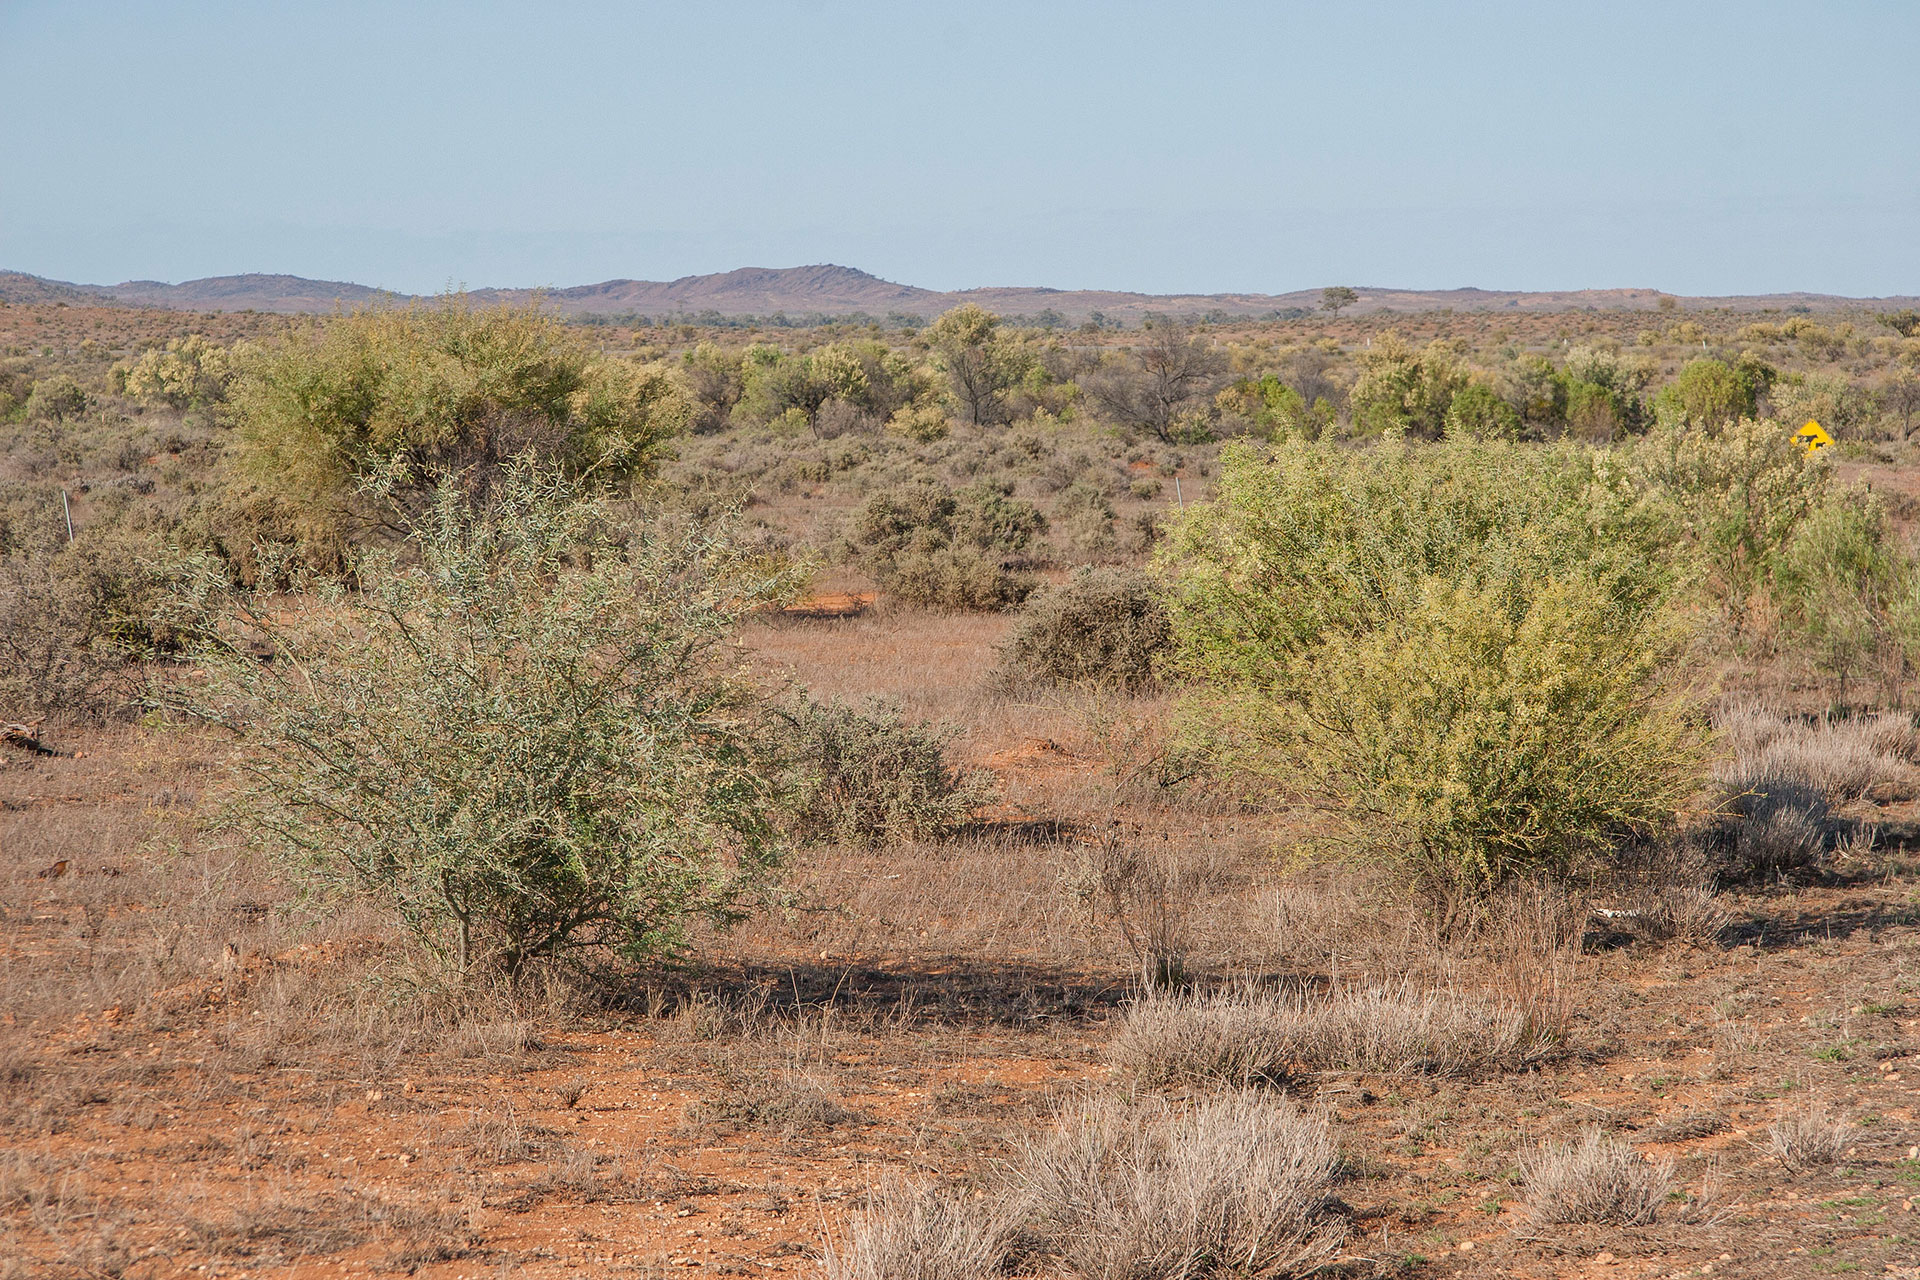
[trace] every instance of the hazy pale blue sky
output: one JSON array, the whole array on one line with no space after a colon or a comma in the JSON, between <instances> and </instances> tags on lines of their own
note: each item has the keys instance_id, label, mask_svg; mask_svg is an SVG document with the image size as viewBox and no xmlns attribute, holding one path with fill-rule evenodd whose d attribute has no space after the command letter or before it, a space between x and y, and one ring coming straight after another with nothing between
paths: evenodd
<instances>
[{"instance_id":1,"label":"hazy pale blue sky","mask_svg":"<svg viewBox=\"0 0 1920 1280\"><path fill-rule=\"evenodd\" d=\"M0 0L0 267L92 283L275 270L422 292L453 285L556 285L833 261L930 288L1024 284L1171 291L1281 291L1330 283L1527 288L1650 286L1689 294L1807 290L1869 295L1920 292L1920 3L1575 3L1073 4L162 3Z\"/></svg>"}]
</instances>

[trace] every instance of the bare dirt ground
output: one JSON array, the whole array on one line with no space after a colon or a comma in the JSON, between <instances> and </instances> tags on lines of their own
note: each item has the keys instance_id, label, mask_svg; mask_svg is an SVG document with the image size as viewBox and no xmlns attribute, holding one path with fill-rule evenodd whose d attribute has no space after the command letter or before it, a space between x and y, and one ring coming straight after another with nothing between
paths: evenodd
<instances>
[{"instance_id":1,"label":"bare dirt ground","mask_svg":"<svg viewBox=\"0 0 1920 1280\"><path fill-rule=\"evenodd\" d=\"M980 1180L1078 1091L1114 1087L1104 1052L1135 987L1140 939L1154 929L1177 941L1200 982L1249 974L1301 982L1432 974L1563 1004L1565 1044L1527 1071L1463 1079L1318 1073L1289 1087L1330 1117L1345 1155L1346 1249L1332 1273L1353 1276L1920 1276L1920 875L1906 850L1920 811L1892 793L1859 808L1881 841L1817 886L1721 896L1726 925L1712 941L1654 942L1595 914L1575 955L1498 937L1461 951L1440 950L1353 872L1292 869L1274 857L1276 821L1154 779L1155 699L1014 701L985 681L1004 620L891 612L883 603L852 616L758 622L747 643L770 680L791 674L819 696L881 694L961 729L954 752L1001 775L1002 803L964 838L936 846L806 852L789 868L787 904L730 934L705 939L686 967L593 1000L571 991L426 1015L375 916L309 915L262 869L200 832L215 799L219 743L159 727L47 734L68 756L0 756L0 1276L608 1276L818 1274L820 1249L882 1178ZM1676 1199L1650 1227L1543 1227L1529 1222L1518 1162L1541 1141L1597 1125L1676 1165ZM1088 859L1120 842L1151 850L1177 871L1178 910L1106 910L1081 889ZM1820 1106L1852 1126L1838 1161L1797 1167L1767 1154L1769 1125Z\"/></svg>"}]
</instances>

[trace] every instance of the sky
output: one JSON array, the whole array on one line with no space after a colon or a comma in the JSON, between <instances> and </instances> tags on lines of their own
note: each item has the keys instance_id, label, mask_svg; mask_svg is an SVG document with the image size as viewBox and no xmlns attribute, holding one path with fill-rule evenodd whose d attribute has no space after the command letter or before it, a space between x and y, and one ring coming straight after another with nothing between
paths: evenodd
<instances>
[{"instance_id":1,"label":"sky","mask_svg":"<svg viewBox=\"0 0 1920 1280\"><path fill-rule=\"evenodd\" d=\"M1170 292L1277 292L1334 285L1535 289L1649 287L1690 295L1807 290L1865 296L1920 293L1920 3L1879 3L1434 3L722 3L193 3L0 0L0 267L89 284L276 271L421 293L466 286L551 286L832 261L931 289L1018 284Z\"/></svg>"}]
</instances>

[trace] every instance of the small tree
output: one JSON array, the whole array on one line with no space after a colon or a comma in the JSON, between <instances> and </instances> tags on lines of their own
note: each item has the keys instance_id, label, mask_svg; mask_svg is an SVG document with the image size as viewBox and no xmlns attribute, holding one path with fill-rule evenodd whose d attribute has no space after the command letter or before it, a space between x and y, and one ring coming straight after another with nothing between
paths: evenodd
<instances>
[{"instance_id":1,"label":"small tree","mask_svg":"<svg viewBox=\"0 0 1920 1280\"><path fill-rule=\"evenodd\" d=\"M1321 309L1336 316L1341 310L1358 302L1360 297L1355 290L1346 286L1334 286L1323 289L1322 294Z\"/></svg>"},{"instance_id":2,"label":"small tree","mask_svg":"<svg viewBox=\"0 0 1920 1280\"><path fill-rule=\"evenodd\" d=\"M1147 329L1144 341L1133 351L1114 358L1083 380L1086 392L1116 423L1151 430L1162 441L1176 442L1182 417L1191 406L1203 405L1215 394L1228 360L1211 342L1176 321L1155 317Z\"/></svg>"},{"instance_id":3,"label":"small tree","mask_svg":"<svg viewBox=\"0 0 1920 1280\"><path fill-rule=\"evenodd\" d=\"M210 404L223 399L231 376L230 351L197 334L170 340L164 348L150 349L133 363L115 368L113 376L127 396L182 409Z\"/></svg>"},{"instance_id":4,"label":"small tree","mask_svg":"<svg viewBox=\"0 0 1920 1280\"><path fill-rule=\"evenodd\" d=\"M319 891L365 891L458 973L519 973L530 963L596 949L640 961L675 949L691 919L732 920L776 862L768 789L748 749L751 702L721 648L739 615L786 588L784 573L709 532L646 527L624 536L572 486L521 465L508 469L488 510L476 512L451 478L439 484L428 512L410 526L412 558L384 548L360 554L353 588L325 582L298 608L230 592L215 571L202 573L193 617L212 687L176 693L175 704L236 734L241 785L229 818Z\"/></svg>"},{"instance_id":5,"label":"small tree","mask_svg":"<svg viewBox=\"0 0 1920 1280\"><path fill-rule=\"evenodd\" d=\"M970 302L940 315L923 333L937 366L947 377L950 391L966 420L975 425L1001 425L1011 420L1007 394L1024 379L1031 362L1026 353L999 331L1000 318Z\"/></svg>"}]
</instances>

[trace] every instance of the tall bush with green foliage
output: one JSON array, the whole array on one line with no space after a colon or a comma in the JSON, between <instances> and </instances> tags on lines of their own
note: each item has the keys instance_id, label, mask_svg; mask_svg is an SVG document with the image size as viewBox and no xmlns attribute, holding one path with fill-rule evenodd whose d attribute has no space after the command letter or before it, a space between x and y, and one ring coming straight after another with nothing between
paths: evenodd
<instances>
[{"instance_id":1,"label":"tall bush with green foliage","mask_svg":"<svg viewBox=\"0 0 1920 1280\"><path fill-rule=\"evenodd\" d=\"M1834 682L1842 696L1851 680L1864 674L1877 675L1896 692L1920 640L1920 575L1893 532L1886 511L1876 496L1866 490L1832 487L1823 493L1786 539L1773 563L1771 587L1783 645L1806 656L1816 671Z\"/></svg>"},{"instance_id":2,"label":"tall bush with green foliage","mask_svg":"<svg viewBox=\"0 0 1920 1280\"><path fill-rule=\"evenodd\" d=\"M1001 330L999 317L970 302L940 315L922 334L938 371L943 374L960 416L975 426L1003 425L1013 420L1010 395L1030 373L1034 362L1032 353Z\"/></svg>"},{"instance_id":3,"label":"tall bush with green foliage","mask_svg":"<svg viewBox=\"0 0 1920 1280\"><path fill-rule=\"evenodd\" d=\"M535 309L481 309L451 297L436 305L360 312L301 330L242 359L231 392L238 469L274 506L282 524L298 537L336 542L361 525L384 524L397 529L429 504L443 477L452 473L477 494L516 459L533 459L580 483L603 488L652 473L671 438L686 426L691 408L680 387L665 372L601 354L578 331ZM371 490L363 482L376 475L383 481Z\"/></svg>"},{"instance_id":4,"label":"tall bush with green foliage","mask_svg":"<svg viewBox=\"0 0 1920 1280\"><path fill-rule=\"evenodd\" d=\"M1655 413L1663 424L1721 428L1756 414L1758 398L1769 386L1771 371L1750 360L1733 367L1718 359L1703 357L1687 363L1672 383L1662 388L1655 398Z\"/></svg>"},{"instance_id":5,"label":"tall bush with green foliage","mask_svg":"<svg viewBox=\"0 0 1920 1280\"><path fill-rule=\"evenodd\" d=\"M1668 531L1679 561L1704 599L1723 611L1736 637L1748 631L1754 606L1763 598L1781 548L1826 491L1832 475L1824 459L1804 451L1792 440L1792 429L1776 422L1739 419L1722 428L1670 427L1656 431L1635 446L1627 462L1631 481Z\"/></svg>"},{"instance_id":6,"label":"tall bush with green foliage","mask_svg":"<svg viewBox=\"0 0 1920 1280\"><path fill-rule=\"evenodd\" d=\"M214 567L205 567L185 614L197 629L209 685L184 684L176 703L235 734L241 786L229 817L248 838L324 893L360 892L390 911L457 973L518 973L531 963L596 952L639 962L675 950L693 919L729 921L742 911L777 861L770 786L752 751L754 704L725 646L739 617L788 588L787 571L704 528L618 527L573 484L517 463L505 470L487 507L476 508L453 477L441 481L427 510L407 524L410 546L361 551L352 585L316 581L298 607L233 591Z\"/></svg>"},{"instance_id":7,"label":"tall bush with green foliage","mask_svg":"<svg viewBox=\"0 0 1920 1280\"><path fill-rule=\"evenodd\" d=\"M1161 555L1172 591L1176 667L1199 684L1186 718L1223 762L1331 812L1337 842L1394 861L1436 892L1480 891L1522 872L1573 870L1657 825L1700 776L1700 735L1672 661L1681 634L1668 608L1674 578L1659 525L1602 452L1456 440L1425 449L1390 441L1355 453L1296 442L1264 453L1239 445L1224 454L1217 499L1188 508Z\"/></svg>"},{"instance_id":8,"label":"tall bush with green foliage","mask_svg":"<svg viewBox=\"0 0 1920 1280\"><path fill-rule=\"evenodd\" d=\"M122 393L133 398L180 409L201 407L223 400L232 374L231 351L196 333L168 341L163 347L146 350L137 360L114 368L112 377Z\"/></svg>"},{"instance_id":9,"label":"tall bush with green foliage","mask_svg":"<svg viewBox=\"0 0 1920 1280\"><path fill-rule=\"evenodd\" d=\"M1436 342L1416 351L1390 331L1360 355L1360 373L1349 395L1353 424L1360 434L1399 432L1427 439L1437 439L1444 434L1446 416L1456 394L1470 385L1470 377L1445 344Z\"/></svg>"}]
</instances>

